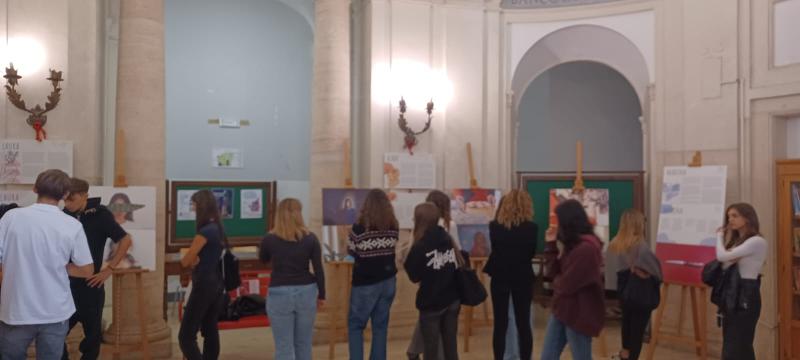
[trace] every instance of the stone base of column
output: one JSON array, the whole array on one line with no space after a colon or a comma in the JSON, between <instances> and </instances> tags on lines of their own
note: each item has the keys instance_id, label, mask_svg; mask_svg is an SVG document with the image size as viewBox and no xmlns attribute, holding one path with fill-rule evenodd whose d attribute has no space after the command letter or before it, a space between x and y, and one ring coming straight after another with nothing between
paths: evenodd
<instances>
[{"instance_id":1,"label":"stone base of column","mask_svg":"<svg viewBox=\"0 0 800 360\"><path fill-rule=\"evenodd\" d=\"M172 345L171 330L162 317L163 316L161 301L163 286L159 286L158 273L147 273L142 276L142 289L137 289L135 275L124 276L120 279L115 278L114 282L122 280L119 284L113 284L118 294L113 294L113 315L111 324L103 336L105 344L111 351L118 340L121 347L135 346L141 344L142 336L138 301L139 297L139 291L142 291L146 316L145 333L149 342L150 355L154 358L170 358L172 354ZM136 359L141 358L141 352L125 352L121 359Z\"/></svg>"}]
</instances>

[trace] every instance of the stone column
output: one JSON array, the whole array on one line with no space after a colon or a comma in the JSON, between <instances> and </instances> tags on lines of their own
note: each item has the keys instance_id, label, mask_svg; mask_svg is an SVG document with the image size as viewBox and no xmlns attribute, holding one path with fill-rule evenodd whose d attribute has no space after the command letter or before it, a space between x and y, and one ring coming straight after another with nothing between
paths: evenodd
<instances>
[{"instance_id":1,"label":"stone column","mask_svg":"<svg viewBox=\"0 0 800 360\"><path fill-rule=\"evenodd\" d=\"M164 46L164 6L162 0L123 0L120 6L119 50L118 61L116 120L116 127L125 133L125 172L129 186L152 186L157 189L156 208L157 223L156 232L157 270L145 275L143 279L146 306L148 310L146 332L151 344L150 349L154 358L169 358L171 354L171 331L163 319L163 309L165 229L165 131ZM139 317L136 304L135 282L132 277L123 283L121 304L112 304L121 307L121 318L112 320L120 323L121 344L137 344L140 340ZM105 335L105 340L109 342L115 340L114 323ZM132 353L130 357L139 357L139 353Z\"/></svg>"},{"instance_id":2,"label":"stone column","mask_svg":"<svg viewBox=\"0 0 800 360\"><path fill-rule=\"evenodd\" d=\"M312 117L311 134L310 183L309 226L315 232L321 236L322 218L322 188L345 186L345 166L344 147L350 136L350 0L315 0L315 34L313 54ZM327 305L319 312L315 326L315 340L328 342L330 322L335 321L339 330L336 335L338 341L346 339L343 332L346 327L346 290L349 283L346 268L328 264L325 269L326 280L328 292Z\"/></svg>"},{"instance_id":3,"label":"stone column","mask_svg":"<svg viewBox=\"0 0 800 360\"><path fill-rule=\"evenodd\" d=\"M345 173L344 144L350 137L350 0L316 0L315 5L315 34L313 54L313 72L310 183L310 204L308 204L311 229L317 233L321 231L322 217L322 204L321 189L327 187L340 187L344 185Z\"/></svg>"}]
</instances>

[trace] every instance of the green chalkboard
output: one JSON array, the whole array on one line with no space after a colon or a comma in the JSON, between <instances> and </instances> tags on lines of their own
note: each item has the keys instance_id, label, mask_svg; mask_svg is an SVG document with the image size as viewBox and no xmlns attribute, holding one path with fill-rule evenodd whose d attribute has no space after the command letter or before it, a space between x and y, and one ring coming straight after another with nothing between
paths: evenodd
<instances>
[{"instance_id":1,"label":"green chalkboard","mask_svg":"<svg viewBox=\"0 0 800 360\"><path fill-rule=\"evenodd\" d=\"M203 181L171 181L169 185L169 240L167 244L167 251L175 251L180 248L189 246L196 232L196 225L193 219L181 219L181 203L186 204L186 197L195 191L203 189L209 189L222 196L230 202L222 206L229 215L223 217L225 231L232 246L244 246L257 245L269 229L274 215L276 185L271 182L225 182ZM241 218L244 212L241 206L242 191L261 194L261 216L257 218Z\"/></svg>"},{"instance_id":2,"label":"green chalkboard","mask_svg":"<svg viewBox=\"0 0 800 360\"><path fill-rule=\"evenodd\" d=\"M584 183L586 188L601 188L609 190L609 216L610 226L609 231L610 239L614 237L618 229L621 214L625 209L634 208L644 212L644 204L643 173L599 173L597 174L588 174L584 176ZM548 227L549 217L549 194L551 189L566 188L572 188L574 184L574 175L521 173L519 177L519 185L531 195L534 205L534 220L539 226L539 239L544 239L544 233ZM543 247L544 241L539 241L540 251Z\"/></svg>"}]
</instances>

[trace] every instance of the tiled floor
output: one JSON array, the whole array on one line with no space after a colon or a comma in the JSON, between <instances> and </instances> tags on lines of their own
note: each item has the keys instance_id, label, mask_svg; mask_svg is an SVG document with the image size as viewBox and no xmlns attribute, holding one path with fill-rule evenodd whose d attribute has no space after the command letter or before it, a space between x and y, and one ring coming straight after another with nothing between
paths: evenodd
<instances>
[{"instance_id":1,"label":"tiled floor","mask_svg":"<svg viewBox=\"0 0 800 360\"><path fill-rule=\"evenodd\" d=\"M254 328L256 329L226 330L221 332L221 352L220 359L273 359L274 347L270 328ZM487 327L477 328L471 340L471 350L468 354L463 352L463 338L459 335L459 360L488 360L492 359L491 348L491 328ZM670 348L661 345L656 352L655 359L690 359L694 357L693 351L687 347L683 348ZM542 311L536 314L534 334L534 359L538 359L543 339L547 314ZM408 344L408 338L399 337L388 342L388 359L397 360L406 360L405 351ZM609 323L606 332L608 352L613 352L619 350L619 327L617 323ZM314 359L328 359L328 345L316 345L313 350ZM174 341L173 352L173 359L181 359L180 351L177 346L177 320L171 320ZM346 343L339 343L336 348L336 360L349 358ZM609 358L598 356L599 345L596 338L594 344L597 359ZM571 359L568 349L561 359ZM712 353L710 358L719 358ZM365 348L367 352L370 346L366 344Z\"/></svg>"}]
</instances>

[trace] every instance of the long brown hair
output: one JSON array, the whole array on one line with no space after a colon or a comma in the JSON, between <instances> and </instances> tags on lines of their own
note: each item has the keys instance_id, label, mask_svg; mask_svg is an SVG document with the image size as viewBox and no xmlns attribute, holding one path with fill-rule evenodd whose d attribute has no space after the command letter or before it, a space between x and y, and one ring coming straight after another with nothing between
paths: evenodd
<instances>
[{"instance_id":1,"label":"long brown hair","mask_svg":"<svg viewBox=\"0 0 800 360\"><path fill-rule=\"evenodd\" d=\"M645 234L645 217L638 209L627 209L622 213L618 232L609 245L608 249L614 253L621 254L625 253L630 249L638 245L644 240Z\"/></svg>"},{"instance_id":2,"label":"long brown hair","mask_svg":"<svg viewBox=\"0 0 800 360\"><path fill-rule=\"evenodd\" d=\"M284 240L291 241L298 241L311 232L306 227L302 215L302 205L300 201L294 198L284 198L278 205L275 218L275 223L271 231L272 234Z\"/></svg>"},{"instance_id":3,"label":"long brown hair","mask_svg":"<svg viewBox=\"0 0 800 360\"><path fill-rule=\"evenodd\" d=\"M228 240L225 234L223 225L220 216L218 205L214 195L209 189L205 189L195 192L191 197L191 202L195 203L196 223L196 231L198 232L205 226L212 223L216 223L220 233L220 237L224 242L227 247L229 245Z\"/></svg>"},{"instance_id":4,"label":"long brown hair","mask_svg":"<svg viewBox=\"0 0 800 360\"><path fill-rule=\"evenodd\" d=\"M441 214L437 206L431 202L427 202L416 205L414 212L413 244L416 245L422 239L427 231L432 228L438 226L438 224ZM456 267L460 267L464 265L465 261L462 255L454 243L454 240L445 232L451 243L456 261Z\"/></svg>"},{"instance_id":5,"label":"long brown hair","mask_svg":"<svg viewBox=\"0 0 800 360\"><path fill-rule=\"evenodd\" d=\"M380 189L371 189L368 193L360 211L359 217L357 222L368 230L376 230L380 231L387 230L399 230L399 224L394 212L393 207L386 193Z\"/></svg>"},{"instance_id":6,"label":"long brown hair","mask_svg":"<svg viewBox=\"0 0 800 360\"><path fill-rule=\"evenodd\" d=\"M726 249L730 249L741 244L750 237L760 235L760 227L757 214L753 206L747 203L736 203L730 205L725 212L724 228L726 229L725 234L725 245ZM738 214L746 220L746 223L743 231L728 229L729 225L728 214L732 210L736 210Z\"/></svg>"},{"instance_id":7,"label":"long brown hair","mask_svg":"<svg viewBox=\"0 0 800 360\"><path fill-rule=\"evenodd\" d=\"M513 189L507 194L502 197L496 213L495 220L500 224L509 229L513 227L517 226L526 221L531 221L534 215L533 210L533 203L529 194L525 191L517 189Z\"/></svg>"},{"instance_id":8,"label":"long brown hair","mask_svg":"<svg viewBox=\"0 0 800 360\"><path fill-rule=\"evenodd\" d=\"M443 219L446 229L449 229L452 221L451 211L451 207L450 198L443 192L439 190L433 190L428 194L426 198L426 202L432 203L437 207L440 212L441 219Z\"/></svg>"}]
</instances>

